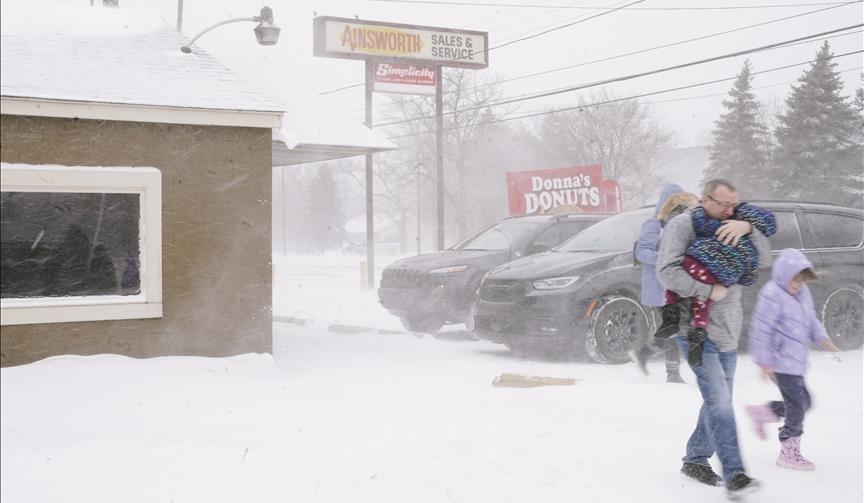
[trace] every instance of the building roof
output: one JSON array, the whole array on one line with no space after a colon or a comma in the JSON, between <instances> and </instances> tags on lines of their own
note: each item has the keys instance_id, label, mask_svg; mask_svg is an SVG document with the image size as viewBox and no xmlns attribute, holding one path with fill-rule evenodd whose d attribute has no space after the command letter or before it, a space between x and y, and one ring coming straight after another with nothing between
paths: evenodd
<instances>
[{"instance_id":1,"label":"building roof","mask_svg":"<svg viewBox=\"0 0 864 503\"><path fill-rule=\"evenodd\" d=\"M321 161L394 149L398 147L381 134L350 118L330 108L320 100L309 99L304 101L286 105L281 127L273 130L273 166L280 166Z\"/></svg>"},{"instance_id":2,"label":"building roof","mask_svg":"<svg viewBox=\"0 0 864 503\"><path fill-rule=\"evenodd\" d=\"M284 108L281 103L262 94L208 54L197 49L189 55L178 49L189 42L187 38L160 19L139 11L39 2L3 1L0 19L2 42L0 46L0 87L5 113L27 112L34 101L42 105L30 114L62 116L64 110L76 117L123 120L122 111L132 108L138 113L137 121L192 123L235 122L221 125L243 125L278 128ZM228 112L222 120L207 111ZM175 114L182 111L195 113Z\"/></svg>"},{"instance_id":3,"label":"building roof","mask_svg":"<svg viewBox=\"0 0 864 503\"><path fill-rule=\"evenodd\" d=\"M327 110L323 103L297 99L297 104L289 104L267 97L207 53L195 46L190 54L179 51L190 40L159 18L140 11L117 8L90 7L83 3L70 5L42 0L3 0L0 21L0 107L3 114L146 122L273 128L272 154L273 166L282 166L354 156L397 148L380 134L351 119Z\"/></svg>"}]
</instances>

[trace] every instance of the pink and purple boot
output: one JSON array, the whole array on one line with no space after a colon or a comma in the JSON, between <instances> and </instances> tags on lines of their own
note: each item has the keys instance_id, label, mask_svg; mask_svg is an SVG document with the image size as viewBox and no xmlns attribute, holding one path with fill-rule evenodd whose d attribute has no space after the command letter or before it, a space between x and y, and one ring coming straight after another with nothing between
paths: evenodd
<instances>
[{"instance_id":1,"label":"pink and purple boot","mask_svg":"<svg viewBox=\"0 0 864 503\"><path fill-rule=\"evenodd\" d=\"M771 423L777 422L779 418L768 405L747 405L746 410L753 423L754 429L759 439L764 440L767 438L765 430L765 425Z\"/></svg>"},{"instance_id":2,"label":"pink and purple boot","mask_svg":"<svg viewBox=\"0 0 864 503\"><path fill-rule=\"evenodd\" d=\"M803 457L800 451L800 436L798 437L791 437L781 441L781 450L776 463L779 466L796 470L809 471L815 470L815 464Z\"/></svg>"}]
</instances>

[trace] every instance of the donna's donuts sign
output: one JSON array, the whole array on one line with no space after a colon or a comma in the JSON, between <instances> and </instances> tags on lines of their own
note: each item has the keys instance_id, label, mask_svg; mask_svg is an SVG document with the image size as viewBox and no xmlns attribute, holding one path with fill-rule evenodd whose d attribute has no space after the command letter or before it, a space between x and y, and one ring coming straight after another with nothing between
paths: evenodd
<instances>
[{"instance_id":1,"label":"donna's donuts sign","mask_svg":"<svg viewBox=\"0 0 864 503\"><path fill-rule=\"evenodd\" d=\"M619 186L616 181L603 179L601 165L593 165L547 169L506 173L510 215L557 213L574 213L585 212L613 213L621 211Z\"/></svg>"}]
</instances>

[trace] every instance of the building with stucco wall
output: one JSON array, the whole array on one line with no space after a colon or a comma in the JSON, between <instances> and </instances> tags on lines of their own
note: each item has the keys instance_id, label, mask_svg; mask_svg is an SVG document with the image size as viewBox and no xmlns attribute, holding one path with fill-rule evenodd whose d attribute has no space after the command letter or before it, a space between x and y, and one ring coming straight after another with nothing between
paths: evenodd
<instances>
[{"instance_id":1,"label":"building with stucco wall","mask_svg":"<svg viewBox=\"0 0 864 503\"><path fill-rule=\"evenodd\" d=\"M306 132L285 104L259 94L218 61L197 48L189 55L178 50L189 40L164 22L115 9L52 5L49 11L30 1L11 7L4 1L2 25L2 118L0 124L2 175L2 313L0 365L18 365L54 355L113 353L136 357L168 355L225 356L251 352L272 352L271 173L276 157L280 165L353 155L389 148L387 141L328 143ZM286 119L295 126L285 130Z\"/></svg>"}]
</instances>

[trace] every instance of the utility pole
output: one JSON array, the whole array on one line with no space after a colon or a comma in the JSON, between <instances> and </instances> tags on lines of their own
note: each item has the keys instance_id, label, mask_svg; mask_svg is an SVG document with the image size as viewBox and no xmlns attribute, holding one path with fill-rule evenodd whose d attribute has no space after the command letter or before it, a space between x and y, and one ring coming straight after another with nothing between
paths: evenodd
<instances>
[{"instance_id":1,"label":"utility pole","mask_svg":"<svg viewBox=\"0 0 864 503\"><path fill-rule=\"evenodd\" d=\"M366 289L375 290L374 258L374 224L373 191L373 154L370 153L365 155L366 205L366 254L367 258L366 271ZM366 126L371 130L373 125L372 108L373 93L374 63L372 59L365 60L365 112Z\"/></svg>"},{"instance_id":2,"label":"utility pole","mask_svg":"<svg viewBox=\"0 0 864 503\"><path fill-rule=\"evenodd\" d=\"M436 69L437 76L436 83L436 174L436 194L437 216L437 231L436 250L443 250L444 246L444 172L443 166L444 162L443 157L444 144L443 137L443 87L442 83L443 77L443 66L438 65Z\"/></svg>"}]
</instances>

